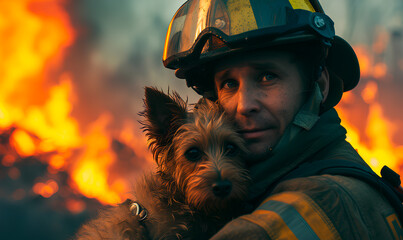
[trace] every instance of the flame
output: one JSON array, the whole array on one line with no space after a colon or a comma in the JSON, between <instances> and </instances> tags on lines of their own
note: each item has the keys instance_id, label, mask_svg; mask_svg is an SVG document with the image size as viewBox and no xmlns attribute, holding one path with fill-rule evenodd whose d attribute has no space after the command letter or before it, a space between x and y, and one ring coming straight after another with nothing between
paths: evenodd
<instances>
[{"instance_id":1,"label":"flame","mask_svg":"<svg viewBox=\"0 0 403 240\"><path fill-rule=\"evenodd\" d=\"M84 153L79 157L80 161L78 161L74 171L73 171L72 176L81 192L88 197L94 198L101 197L100 200L105 203L116 203L120 201L119 195L111 189L107 181L108 177L108 171L109 167L115 160L114 156L109 149L110 145L110 139L104 133L105 129L111 118L109 115L102 115L93 125L90 130L90 134L85 139L84 144L86 145Z\"/></svg>"},{"instance_id":2,"label":"flame","mask_svg":"<svg viewBox=\"0 0 403 240\"><path fill-rule=\"evenodd\" d=\"M74 77L69 72L65 72L56 77L50 74L61 68L63 61L68 49L74 42L76 35L68 15L63 6L65 0L21 0L17 1L0 1L0 52L2 57L0 66L0 129L14 129L10 137L10 144L19 157L38 156L47 163L49 173L56 173L60 171L67 171L71 176L70 186L89 198L96 198L104 204L108 204L121 202L128 189L128 183L124 176L111 178L108 173L110 168L116 161L116 156L111 147L112 135L107 128L113 119L108 113L104 113L86 129L81 129L80 122L71 115L77 100L74 94ZM132 124L125 123L119 138L135 149L137 155L149 159L145 141L133 134L134 128ZM51 179L45 182L37 182L33 187L33 192L48 199L58 191L59 187L55 180ZM0 162L5 166L10 167L8 174L13 179L17 179L21 176L18 168L12 166L19 158L11 154L6 154ZM66 202L66 208L73 212L80 213L85 206L83 202L70 199ZM15 200L23 197L25 192L15 191Z\"/></svg>"},{"instance_id":3,"label":"flame","mask_svg":"<svg viewBox=\"0 0 403 240\"><path fill-rule=\"evenodd\" d=\"M40 0L22 0L18 1L0 1L0 33L2 37L0 46L2 59L0 66L0 76L2 80L0 83L0 127L4 128L23 118L25 114L20 107L15 107L16 105L26 107L31 106L35 103L39 103L45 98L46 94L38 96L37 92L42 92L45 71L44 70L51 59L54 65L59 64L64 55L63 49L72 44L74 35L72 27L68 24L68 16L62 9L59 4L62 1ZM40 10L44 8L52 9L52 11Z\"/></svg>"},{"instance_id":4,"label":"flame","mask_svg":"<svg viewBox=\"0 0 403 240\"><path fill-rule=\"evenodd\" d=\"M338 108L339 115L342 120L342 124L347 130L347 140L356 148L358 152L377 173L379 173L381 168L386 165L393 169L398 169L399 158L403 157L402 152L398 153L397 149L391 141L393 134L393 124L386 119L383 113L381 105L376 100L377 87L376 83L372 81L373 82L368 82L362 93L362 97L369 105L369 114L365 124L366 126L365 133L369 140L365 142L362 138L359 130L347 121L349 113L345 110L341 108Z\"/></svg>"},{"instance_id":5,"label":"flame","mask_svg":"<svg viewBox=\"0 0 403 240\"><path fill-rule=\"evenodd\" d=\"M376 62L372 53L373 53L368 47L364 46L355 46L354 49L359 60L361 74L361 78L367 78L369 77L374 78L380 80L384 79L386 77L388 69L386 63L382 62ZM377 44L376 46L375 44L376 48L380 48Z\"/></svg>"},{"instance_id":6,"label":"flame","mask_svg":"<svg viewBox=\"0 0 403 240\"><path fill-rule=\"evenodd\" d=\"M21 156L29 156L34 154L35 152L35 144L33 140L29 135L28 133L22 130L15 130L11 136L10 141L11 139L11 143L19 154Z\"/></svg>"},{"instance_id":7,"label":"flame","mask_svg":"<svg viewBox=\"0 0 403 240\"><path fill-rule=\"evenodd\" d=\"M41 150L46 151L54 150L57 145L65 144L78 145L77 136L77 128L72 120L67 117L69 110L69 102L66 96L69 92L68 79L61 79L61 83L48 89L46 83L46 73L52 67L59 65L64 55L64 50L73 43L74 31L69 23L68 16L60 6L61 1L40 0L0 1L0 23L1 41L0 47L3 57L0 67L0 115L0 128L7 128L14 125L50 142L56 146L50 147L44 143L40 146L36 146L27 134L21 130L15 133L14 139L19 152L23 156L31 155ZM66 139L60 136L72 136L73 140ZM67 119L60 124L61 119ZM65 134L67 130L71 134Z\"/></svg>"},{"instance_id":8,"label":"flame","mask_svg":"<svg viewBox=\"0 0 403 240\"><path fill-rule=\"evenodd\" d=\"M392 141L394 135L397 129L394 123L388 120L378 99L378 87L379 81L383 81L387 76L387 68L385 63L381 62L375 63L368 48L359 46L355 48L361 68L362 78L367 80L361 93L357 94L351 92L345 93L342 100L336 108L342 120L342 124L347 130L347 140L356 148L359 153L373 169L376 173L380 174L381 168L385 165L400 173L400 165L403 158L403 146L399 146ZM376 53L384 49L384 45L378 43L373 46L374 48L373 52ZM367 109L368 113L367 119L361 119L366 114L361 114L357 109ZM363 130L358 128L364 126Z\"/></svg>"}]
</instances>

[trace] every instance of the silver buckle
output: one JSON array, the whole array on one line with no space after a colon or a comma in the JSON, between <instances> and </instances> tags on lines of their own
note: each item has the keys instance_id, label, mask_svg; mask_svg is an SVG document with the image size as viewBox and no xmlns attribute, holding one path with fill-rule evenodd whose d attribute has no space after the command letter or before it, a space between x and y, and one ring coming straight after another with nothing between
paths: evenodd
<instances>
[{"instance_id":1,"label":"silver buckle","mask_svg":"<svg viewBox=\"0 0 403 240\"><path fill-rule=\"evenodd\" d=\"M139 216L139 220L140 222L145 220L146 219L148 215L148 211L138 203L136 202L132 202L130 205L129 209L132 214L136 216Z\"/></svg>"}]
</instances>

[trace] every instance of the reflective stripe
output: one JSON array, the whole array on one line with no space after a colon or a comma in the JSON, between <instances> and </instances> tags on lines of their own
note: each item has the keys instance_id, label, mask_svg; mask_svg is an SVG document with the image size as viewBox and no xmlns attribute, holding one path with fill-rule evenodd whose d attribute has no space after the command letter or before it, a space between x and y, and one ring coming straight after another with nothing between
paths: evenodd
<instances>
[{"instance_id":1,"label":"reflective stripe","mask_svg":"<svg viewBox=\"0 0 403 240\"><path fill-rule=\"evenodd\" d=\"M403 238L403 231L399 221L396 214L392 214L387 217L386 216L386 220L389 226L392 231L395 238L395 239L400 240L402 240Z\"/></svg>"},{"instance_id":2,"label":"reflective stripe","mask_svg":"<svg viewBox=\"0 0 403 240\"><path fill-rule=\"evenodd\" d=\"M298 9L307 10L313 12L315 12L315 10L311 4L309 0L289 0L290 4L292 5L293 9Z\"/></svg>"},{"instance_id":3,"label":"reflective stripe","mask_svg":"<svg viewBox=\"0 0 403 240\"><path fill-rule=\"evenodd\" d=\"M283 10L283 5L280 9L280 5L288 4L288 3L280 1L267 2L263 4L259 2L267 0L253 0L254 4L251 3L250 0L228 0L227 4L228 12L229 17L231 21L230 28L230 35L234 35L257 29L268 24L269 23L279 21L278 18L285 15L276 13L276 11ZM298 9L307 10L312 12L316 12L315 11L309 0L288 0L291 5L293 9ZM255 14L262 11L266 14L258 14L259 18L257 20ZM263 10L262 7L268 8ZM280 21L281 22L286 20Z\"/></svg>"},{"instance_id":4,"label":"reflective stripe","mask_svg":"<svg viewBox=\"0 0 403 240\"><path fill-rule=\"evenodd\" d=\"M228 12L229 17L231 21L230 27L230 31L231 35L234 35L257 29L257 24L256 22L254 13L249 0L229 0L227 4Z\"/></svg>"},{"instance_id":5,"label":"reflective stripe","mask_svg":"<svg viewBox=\"0 0 403 240\"><path fill-rule=\"evenodd\" d=\"M309 225L299 213L293 206L279 201L271 200L262 205L257 209L263 209L267 211L272 211L278 213L287 225L299 240L319 240L318 236L315 233Z\"/></svg>"},{"instance_id":6,"label":"reflective stripe","mask_svg":"<svg viewBox=\"0 0 403 240\"><path fill-rule=\"evenodd\" d=\"M278 239L299 240L289 228L282 218L275 212L269 211L257 210L252 214L241 216L241 218L249 221L253 223L262 227L268 234L270 238L274 240Z\"/></svg>"},{"instance_id":7,"label":"reflective stripe","mask_svg":"<svg viewBox=\"0 0 403 240\"><path fill-rule=\"evenodd\" d=\"M287 192L272 196L265 200L252 214L244 216L243 218L256 224L265 229L269 236L273 239L281 239L283 232L288 234L292 233L294 237L284 238L283 239L337 239L341 239L333 224L320 207L310 198L303 193L291 192ZM279 217L273 217L274 214Z\"/></svg>"}]
</instances>

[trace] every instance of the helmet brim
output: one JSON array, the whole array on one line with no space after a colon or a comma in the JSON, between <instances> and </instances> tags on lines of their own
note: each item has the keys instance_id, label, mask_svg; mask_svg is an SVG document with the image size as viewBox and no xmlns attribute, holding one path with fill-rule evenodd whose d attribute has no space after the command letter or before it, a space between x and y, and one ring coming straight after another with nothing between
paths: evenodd
<instances>
[{"instance_id":1,"label":"helmet brim","mask_svg":"<svg viewBox=\"0 0 403 240\"><path fill-rule=\"evenodd\" d=\"M327 98L323 106L324 109L329 109L334 106L338 104L341 99L343 93L352 89L355 88L359 81L360 77L360 70L358 58L350 44L342 38L336 35L331 47L329 49L328 56L326 61L326 65L328 69L330 81L329 85L329 93Z\"/></svg>"},{"instance_id":2,"label":"helmet brim","mask_svg":"<svg viewBox=\"0 0 403 240\"><path fill-rule=\"evenodd\" d=\"M354 88L358 84L360 77L360 71L359 62L357 56L355 52L349 43L348 43L342 38L338 36L335 36L332 46L329 50L327 61L327 66L332 69L332 70L337 76L343 80L344 91L348 91Z\"/></svg>"}]
</instances>

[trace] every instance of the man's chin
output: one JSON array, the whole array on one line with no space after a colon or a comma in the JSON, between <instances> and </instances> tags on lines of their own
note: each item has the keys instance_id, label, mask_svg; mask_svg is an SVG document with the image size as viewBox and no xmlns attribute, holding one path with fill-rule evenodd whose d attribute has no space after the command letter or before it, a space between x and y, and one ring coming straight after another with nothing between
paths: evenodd
<instances>
[{"instance_id":1,"label":"man's chin","mask_svg":"<svg viewBox=\"0 0 403 240\"><path fill-rule=\"evenodd\" d=\"M249 145L251 146L247 146L247 147L249 151L246 157L246 162L249 164L253 164L262 161L267 160L271 153L271 148L269 147L263 146Z\"/></svg>"},{"instance_id":2,"label":"man's chin","mask_svg":"<svg viewBox=\"0 0 403 240\"><path fill-rule=\"evenodd\" d=\"M277 143L278 139L278 134L273 134L261 138L251 139L245 139L246 147L248 149L248 153L246 159L246 163L249 164L254 164L261 161L267 160L270 156L274 147Z\"/></svg>"}]
</instances>

